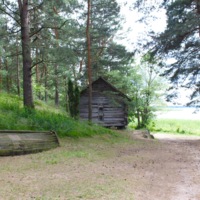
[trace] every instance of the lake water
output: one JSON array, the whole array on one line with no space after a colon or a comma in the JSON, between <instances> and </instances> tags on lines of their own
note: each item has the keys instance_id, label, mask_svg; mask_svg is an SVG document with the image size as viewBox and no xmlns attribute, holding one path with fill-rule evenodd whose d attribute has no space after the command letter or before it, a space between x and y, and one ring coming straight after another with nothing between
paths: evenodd
<instances>
[{"instance_id":1,"label":"lake water","mask_svg":"<svg viewBox=\"0 0 200 200\"><path fill-rule=\"evenodd\" d=\"M196 120L200 120L200 111L197 111L196 108L192 107L175 106L171 106L169 107L165 110L164 111L160 111L156 112L156 115L158 119L185 119Z\"/></svg>"}]
</instances>

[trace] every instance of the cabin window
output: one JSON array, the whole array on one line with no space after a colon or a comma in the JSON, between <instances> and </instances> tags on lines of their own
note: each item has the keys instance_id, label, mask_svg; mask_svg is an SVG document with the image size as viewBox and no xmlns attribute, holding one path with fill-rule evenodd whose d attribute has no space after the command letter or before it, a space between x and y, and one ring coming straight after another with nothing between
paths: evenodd
<instances>
[{"instance_id":1,"label":"cabin window","mask_svg":"<svg viewBox=\"0 0 200 200\"><path fill-rule=\"evenodd\" d=\"M103 110L103 106L99 106L98 111L98 117L99 121L103 121L104 114Z\"/></svg>"}]
</instances>

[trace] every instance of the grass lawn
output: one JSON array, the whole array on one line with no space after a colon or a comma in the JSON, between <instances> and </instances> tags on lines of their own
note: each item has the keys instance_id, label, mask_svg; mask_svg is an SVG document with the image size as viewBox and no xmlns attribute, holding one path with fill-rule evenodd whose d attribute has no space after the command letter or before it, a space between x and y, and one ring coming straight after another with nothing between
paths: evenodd
<instances>
[{"instance_id":1,"label":"grass lawn","mask_svg":"<svg viewBox=\"0 0 200 200\"><path fill-rule=\"evenodd\" d=\"M130 175L132 172L127 170L126 163L130 163L128 156L121 158L122 150L124 151L128 148L136 148L144 142L140 141L135 141L123 136L105 135L81 138L66 138L60 139L61 143L61 147L48 151L36 154L12 157L0 157L0 185L1 189L0 198L5 200L10 199L16 199L25 200L29 199L42 200L51 200L61 199L65 200L86 199L105 199L114 200L118 199L129 200L134 199L133 188L136 183L136 180L132 179ZM133 153L132 164L138 159Z\"/></svg>"},{"instance_id":2,"label":"grass lawn","mask_svg":"<svg viewBox=\"0 0 200 200\"><path fill-rule=\"evenodd\" d=\"M195 120L177 119L159 119L155 120L155 127L154 125L151 131L156 132L174 133L179 134L194 135L196 135L200 136L200 120Z\"/></svg>"}]
</instances>

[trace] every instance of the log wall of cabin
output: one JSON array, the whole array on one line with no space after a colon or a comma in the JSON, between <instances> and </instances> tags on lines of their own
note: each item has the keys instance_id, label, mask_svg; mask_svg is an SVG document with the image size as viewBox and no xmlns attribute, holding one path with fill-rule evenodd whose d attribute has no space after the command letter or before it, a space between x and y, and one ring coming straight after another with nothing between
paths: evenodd
<instances>
[{"instance_id":1,"label":"log wall of cabin","mask_svg":"<svg viewBox=\"0 0 200 200\"><path fill-rule=\"evenodd\" d=\"M104 92L107 91L113 92L111 88L105 84L103 83L99 83L94 85L93 84L92 103L92 122L95 123L101 124L102 126L109 127L113 127L111 126L118 127L125 127L127 124L127 113L126 106L121 100L120 102L121 97L116 94L117 95L108 96L110 95L105 95ZM85 91L85 92L81 94L80 101L80 107L79 105L80 111L80 118L83 119L87 120L88 118L88 90Z\"/></svg>"}]
</instances>

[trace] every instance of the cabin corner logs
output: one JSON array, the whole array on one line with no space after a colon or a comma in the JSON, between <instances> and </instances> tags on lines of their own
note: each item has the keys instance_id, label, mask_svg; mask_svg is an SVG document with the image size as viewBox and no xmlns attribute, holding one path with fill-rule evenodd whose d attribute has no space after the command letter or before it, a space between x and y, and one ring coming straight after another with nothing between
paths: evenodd
<instances>
[{"instance_id":1,"label":"cabin corner logs","mask_svg":"<svg viewBox=\"0 0 200 200\"><path fill-rule=\"evenodd\" d=\"M128 123L127 119L128 111L126 102L130 99L129 98L104 79L101 76L100 78L93 82L92 85L92 122L95 123L99 124L105 127L111 127L124 128L127 124ZM80 93L80 102L79 106L80 112L80 119L87 120L88 120L88 99L89 91L88 87Z\"/></svg>"}]
</instances>

